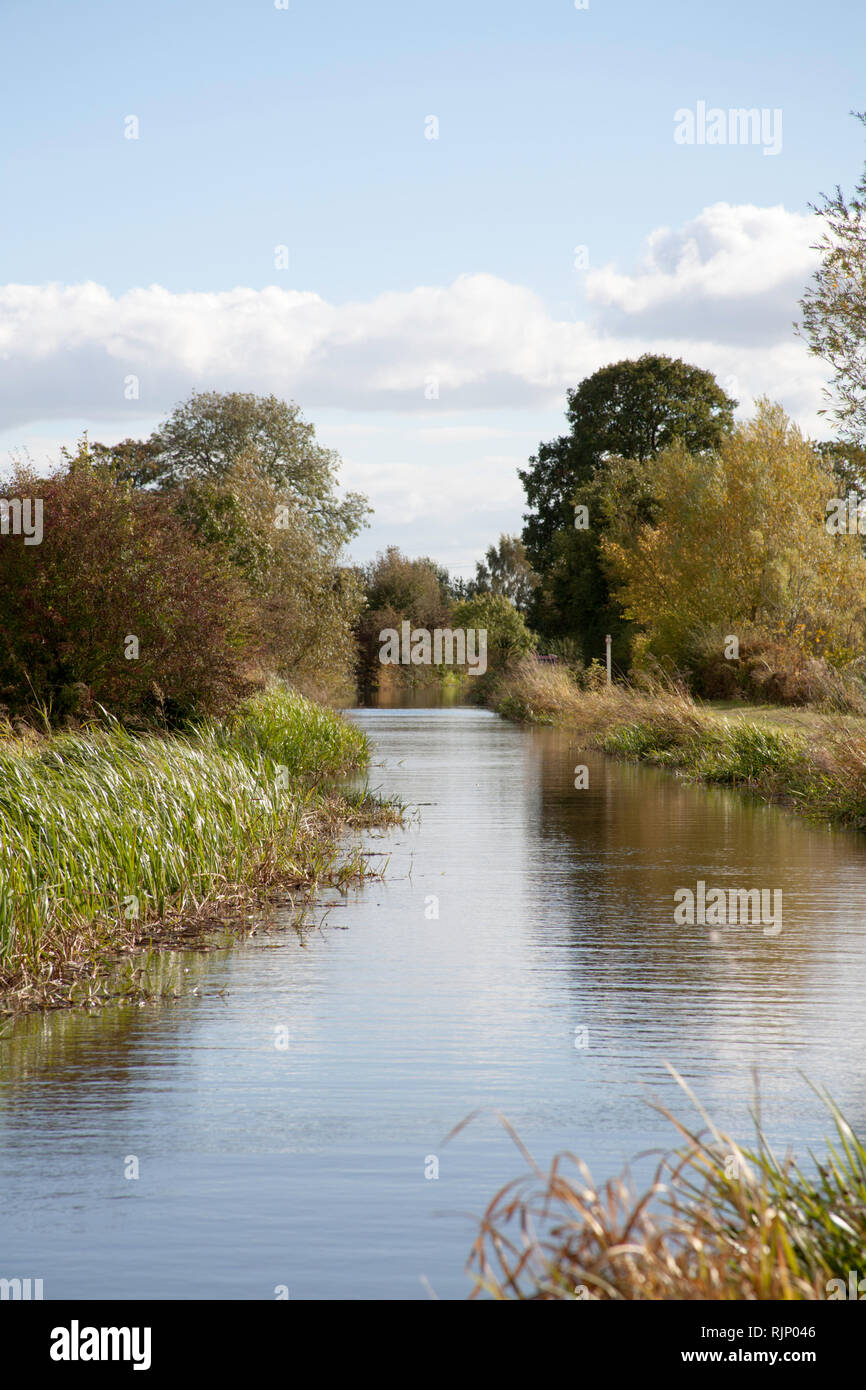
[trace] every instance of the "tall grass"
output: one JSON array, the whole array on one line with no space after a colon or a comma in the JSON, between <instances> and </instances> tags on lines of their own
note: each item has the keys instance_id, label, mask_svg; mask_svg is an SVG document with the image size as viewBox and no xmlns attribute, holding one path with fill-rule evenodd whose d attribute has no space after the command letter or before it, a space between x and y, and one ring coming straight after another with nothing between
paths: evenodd
<instances>
[{"instance_id":1,"label":"tall grass","mask_svg":"<svg viewBox=\"0 0 866 1390\"><path fill-rule=\"evenodd\" d=\"M262 760L285 767L291 777L317 782L363 767L369 758L368 738L357 727L337 717L334 712L276 683L254 698L240 705L224 726L210 726L219 747L231 752L244 755L251 766L258 767Z\"/></svg>"},{"instance_id":2,"label":"tall grass","mask_svg":"<svg viewBox=\"0 0 866 1390\"><path fill-rule=\"evenodd\" d=\"M525 722L553 724L586 717L587 711L583 693L566 667L539 663L529 658L516 664L493 682L489 699L493 708L505 717Z\"/></svg>"},{"instance_id":3,"label":"tall grass","mask_svg":"<svg viewBox=\"0 0 866 1390\"><path fill-rule=\"evenodd\" d=\"M847 1289L849 1273L862 1266L866 1249L866 1146L826 1096L837 1136L811 1172L775 1155L758 1125L756 1145L745 1149L716 1128L699 1105L705 1128L697 1134L664 1109L685 1142L662 1161L650 1186L640 1194L627 1177L596 1187L586 1166L572 1154L560 1154L542 1171L512 1132L529 1170L497 1193L485 1213L468 1262L475 1281L474 1298L484 1293L496 1299L586 1300L827 1299L831 1279L842 1279ZM672 1073L694 1101L684 1081Z\"/></svg>"},{"instance_id":4,"label":"tall grass","mask_svg":"<svg viewBox=\"0 0 866 1390\"><path fill-rule=\"evenodd\" d=\"M353 806L321 785L365 765L369 751L364 733L288 689L275 687L243 705L226 725L207 723L186 734L134 736L115 723L100 731L61 733L39 741L0 740L0 992L42 999L57 976L95 969L101 956L148 924L196 912L243 886L291 888L344 879L359 871L358 857L340 855L334 833L343 824L377 815L376 807L362 799Z\"/></svg>"}]
</instances>

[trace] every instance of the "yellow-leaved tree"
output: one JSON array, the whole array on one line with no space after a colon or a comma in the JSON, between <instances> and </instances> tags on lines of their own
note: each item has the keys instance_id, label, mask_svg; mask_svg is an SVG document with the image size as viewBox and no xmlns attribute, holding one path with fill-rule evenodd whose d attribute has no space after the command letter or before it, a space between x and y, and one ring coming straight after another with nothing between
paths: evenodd
<instances>
[{"instance_id":1,"label":"yellow-leaved tree","mask_svg":"<svg viewBox=\"0 0 866 1390\"><path fill-rule=\"evenodd\" d=\"M799 643L810 653L843 664L862 648L866 578L861 536L847 532L831 534L826 525L829 502L840 493L840 480L779 406L761 399L755 419L734 429L716 449L693 455L676 442L652 461L647 486L654 499L652 523L629 527L627 507L618 527L616 497L605 499L612 526L601 547L615 593L629 617L644 627L646 647L658 658L686 659L706 631L759 632Z\"/></svg>"}]
</instances>

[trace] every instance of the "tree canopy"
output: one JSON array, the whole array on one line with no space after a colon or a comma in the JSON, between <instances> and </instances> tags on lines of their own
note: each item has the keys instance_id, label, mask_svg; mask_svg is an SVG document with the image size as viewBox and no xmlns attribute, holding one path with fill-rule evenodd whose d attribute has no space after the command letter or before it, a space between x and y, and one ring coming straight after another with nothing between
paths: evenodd
<instances>
[{"instance_id":1,"label":"tree canopy","mask_svg":"<svg viewBox=\"0 0 866 1390\"><path fill-rule=\"evenodd\" d=\"M213 488L223 482L242 459L288 502L292 501L302 507L309 521L325 543L341 545L358 533L369 511L365 498L353 492L340 500L335 493L339 455L317 443L314 425L306 421L295 403L248 393L196 392L178 405L147 441L125 440L114 446L94 445L94 456L112 468L118 478L136 485L174 491L190 484L206 484Z\"/></svg>"},{"instance_id":2,"label":"tree canopy","mask_svg":"<svg viewBox=\"0 0 866 1390\"><path fill-rule=\"evenodd\" d=\"M468 585L469 595L488 593L505 596L524 617L528 611L540 579L529 564L525 546L518 536L501 534L497 545L491 545L486 552L485 561L477 563L475 579Z\"/></svg>"},{"instance_id":3,"label":"tree canopy","mask_svg":"<svg viewBox=\"0 0 866 1390\"><path fill-rule=\"evenodd\" d=\"M333 683L344 686L355 663L353 628L363 599L357 578L341 561L342 548L366 524L367 500L354 492L342 498L337 493L338 454L318 444L313 425L306 421L295 403L244 393L197 392L178 405L148 440L125 440L115 446L92 445L90 461L118 485L161 497L199 541L232 565L253 601L261 657L270 669L308 689L323 690Z\"/></svg>"},{"instance_id":4,"label":"tree canopy","mask_svg":"<svg viewBox=\"0 0 866 1390\"><path fill-rule=\"evenodd\" d=\"M854 444L866 445L866 171L865 167L852 198L847 200L838 185L832 197L822 194L823 204L813 209L823 222L823 233L813 247L821 253L821 263L812 283L801 301L803 320L800 330L807 339L810 351L825 360L833 370L832 396L835 401L830 413L836 420L845 438ZM865 125L866 113L855 113Z\"/></svg>"},{"instance_id":5,"label":"tree canopy","mask_svg":"<svg viewBox=\"0 0 866 1390\"><path fill-rule=\"evenodd\" d=\"M519 471L529 506L523 538L532 567L544 571L555 531L573 521L572 511L575 488L588 480L594 468L609 455L646 460L679 437L691 452L714 446L732 425L736 402L725 393L710 372L670 357L647 354L636 360L623 360L602 368L567 393L566 415L571 432L540 446L528 469Z\"/></svg>"},{"instance_id":6,"label":"tree canopy","mask_svg":"<svg viewBox=\"0 0 866 1390\"><path fill-rule=\"evenodd\" d=\"M755 419L735 429L716 449L693 455L677 440L649 464L652 517L643 522L622 512L611 496L609 525L600 545L615 593L629 618L642 626L653 654L685 662L708 630L738 634L756 628L807 644L810 652L836 662L849 661L862 640L866 566L857 534L834 534L826 527L826 508L837 484L828 464L778 407L762 400Z\"/></svg>"},{"instance_id":7,"label":"tree canopy","mask_svg":"<svg viewBox=\"0 0 866 1390\"><path fill-rule=\"evenodd\" d=\"M596 504L612 459L629 459L642 466L678 439L688 452L698 453L716 446L732 427L736 401L727 395L709 371L670 357L647 354L636 360L624 360L600 369L568 393L566 414L571 432L541 446L520 475L529 505L523 535L529 562L542 576L529 613L534 626L546 636L572 636L580 639L586 660L599 653L605 630L614 633L617 661L627 660L627 626L617 602L611 597L599 556L605 521L604 513ZM576 506L587 507L587 525L576 527ZM638 472L630 475L637 487Z\"/></svg>"}]
</instances>

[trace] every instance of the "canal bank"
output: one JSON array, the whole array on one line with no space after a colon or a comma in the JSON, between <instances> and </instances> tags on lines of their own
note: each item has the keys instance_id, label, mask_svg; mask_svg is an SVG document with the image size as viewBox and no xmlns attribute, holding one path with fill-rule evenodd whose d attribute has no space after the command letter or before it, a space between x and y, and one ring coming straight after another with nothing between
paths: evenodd
<instances>
[{"instance_id":1,"label":"canal bank","mask_svg":"<svg viewBox=\"0 0 866 1390\"><path fill-rule=\"evenodd\" d=\"M816 708L697 701L677 682L654 682L643 687L599 682L581 685L565 667L539 665L530 659L509 670L488 688L485 701L501 716L523 723L566 728L583 743L615 756L672 770L695 781L728 786L767 802L783 805L814 820L859 830L866 830L866 717Z\"/></svg>"}]
</instances>

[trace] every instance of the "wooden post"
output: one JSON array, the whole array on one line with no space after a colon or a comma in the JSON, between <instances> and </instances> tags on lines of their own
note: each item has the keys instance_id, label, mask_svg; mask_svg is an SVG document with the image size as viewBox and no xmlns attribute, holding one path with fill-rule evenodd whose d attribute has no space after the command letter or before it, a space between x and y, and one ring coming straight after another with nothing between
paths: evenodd
<instances>
[{"instance_id":1,"label":"wooden post","mask_svg":"<svg viewBox=\"0 0 866 1390\"><path fill-rule=\"evenodd\" d=\"M611 655L612 639L610 634L605 636L606 650L606 660L607 684L610 685L612 681L612 674Z\"/></svg>"}]
</instances>

